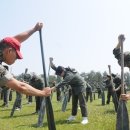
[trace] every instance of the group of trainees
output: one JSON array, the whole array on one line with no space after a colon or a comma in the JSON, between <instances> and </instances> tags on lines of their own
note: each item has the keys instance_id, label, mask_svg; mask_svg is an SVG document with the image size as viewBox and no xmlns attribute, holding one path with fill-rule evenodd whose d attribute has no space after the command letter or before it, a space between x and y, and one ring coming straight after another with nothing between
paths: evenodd
<instances>
[{"instance_id":1,"label":"group of trainees","mask_svg":"<svg viewBox=\"0 0 130 130\"><path fill-rule=\"evenodd\" d=\"M18 34L14 36L10 36L3 38L0 42L0 86L4 86L12 89L17 91L17 92L32 96L44 97L51 96L53 90L54 92L56 89L64 87L66 85L70 85L72 90L72 109L70 117L66 120L71 121L76 119L78 105L78 101L81 111L82 119L81 123L85 125L86 124L88 123L88 112L86 103L85 98L85 82L82 76L74 69L68 68L70 67L64 68L66 67L60 66L56 67L53 63L53 58L50 58L50 61L51 67L55 72L55 74L63 78L62 82L61 82L53 87L51 88L47 86L40 90L30 84L18 80L4 67L2 63L7 63L5 64L10 65L14 64L17 59L23 59L23 57L20 51L21 47L21 46L23 43L25 41L36 32L41 30L43 28L43 24L42 22L38 22L35 26L28 30L24 32ZM124 40L125 40L124 35L120 35L118 38L119 41L118 44L114 50L113 53L118 60L119 65L120 64L121 58L121 53L120 46L122 38ZM129 53L126 53L124 54L125 58L125 67L130 67L130 57ZM126 100L130 99L130 94L122 94L121 97L121 99Z\"/></svg>"}]
</instances>

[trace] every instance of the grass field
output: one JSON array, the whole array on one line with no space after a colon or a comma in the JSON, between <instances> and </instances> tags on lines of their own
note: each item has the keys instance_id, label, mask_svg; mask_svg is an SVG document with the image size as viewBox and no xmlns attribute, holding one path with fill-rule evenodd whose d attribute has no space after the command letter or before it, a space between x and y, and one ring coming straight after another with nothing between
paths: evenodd
<instances>
[{"instance_id":1,"label":"grass field","mask_svg":"<svg viewBox=\"0 0 130 130\"><path fill-rule=\"evenodd\" d=\"M83 125L80 123L82 119L81 115L80 110L78 110L78 114L76 120L70 123L67 123L66 120L70 115L71 111L71 102L69 103L68 104L66 112L62 112L61 109L61 102L57 102L56 99L55 94L54 94L52 102L54 112L54 116L57 130L115 130L116 122L116 113L115 113L113 104L111 101L110 105L106 105L102 106L101 103L101 99L98 99L96 94L96 98L92 103L88 102L87 104L88 108L88 116L89 122L87 125ZM10 114L14 100L10 102L10 104L8 108L4 108L0 107L0 130L48 130L46 115L44 117L43 123L43 127L39 128L36 127L36 126L38 119L38 115L34 115L32 114L35 110L35 102L34 102L31 104L27 104L27 101L24 95L23 94L22 109L19 111L15 111L14 116L10 118ZM128 100L127 104L128 112L130 112L130 103ZM1 106L2 102L0 99L0 104ZM14 99L15 97L15 92L14 94Z\"/></svg>"}]
</instances>

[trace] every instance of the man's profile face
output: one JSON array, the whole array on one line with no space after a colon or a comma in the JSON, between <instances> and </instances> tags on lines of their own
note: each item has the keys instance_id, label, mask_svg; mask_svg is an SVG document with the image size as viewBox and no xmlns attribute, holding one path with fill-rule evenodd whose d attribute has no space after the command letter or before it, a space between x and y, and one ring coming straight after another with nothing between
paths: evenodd
<instances>
[{"instance_id":1,"label":"man's profile face","mask_svg":"<svg viewBox=\"0 0 130 130\"><path fill-rule=\"evenodd\" d=\"M10 47L11 48L6 48L3 52L3 58L5 63L9 65L12 65L17 59L17 55L15 49Z\"/></svg>"},{"instance_id":2,"label":"man's profile face","mask_svg":"<svg viewBox=\"0 0 130 130\"><path fill-rule=\"evenodd\" d=\"M63 72L59 75L62 77L64 76L64 71L61 71Z\"/></svg>"}]
</instances>

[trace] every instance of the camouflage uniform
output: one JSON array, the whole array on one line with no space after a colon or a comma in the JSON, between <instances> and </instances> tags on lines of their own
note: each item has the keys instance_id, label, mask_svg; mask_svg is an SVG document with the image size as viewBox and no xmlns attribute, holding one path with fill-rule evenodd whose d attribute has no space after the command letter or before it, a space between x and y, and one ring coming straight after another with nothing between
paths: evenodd
<instances>
[{"instance_id":1,"label":"camouflage uniform","mask_svg":"<svg viewBox=\"0 0 130 130\"><path fill-rule=\"evenodd\" d=\"M2 90L3 96L3 105L1 106L4 106L8 107L9 103L9 99L10 91L11 89L4 86L2 88L4 89ZM9 67L5 65L4 66L8 71L9 69Z\"/></svg>"},{"instance_id":2,"label":"camouflage uniform","mask_svg":"<svg viewBox=\"0 0 130 130\"><path fill-rule=\"evenodd\" d=\"M3 59L2 50L0 50L0 87L5 86L5 85L7 82L8 81L12 79L13 77L13 76L2 64Z\"/></svg>"},{"instance_id":3,"label":"camouflage uniform","mask_svg":"<svg viewBox=\"0 0 130 130\"><path fill-rule=\"evenodd\" d=\"M118 61L118 63L121 67L121 52L120 48L116 49L118 48L114 48L113 53L115 57ZM130 52L124 52L124 67L130 67Z\"/></svg>"},{"instance_id":4,"label":"camouflage uniform","mask_svg":"<svg viewBox=\"0 0 130 130\"><path fill-rule=\"evenodd\" d=\"M8 81L12 79L13 77L13 76L4 66L3 64L2 66L3 56L1 48L0 50L0 87L5 87L5 86L7 82ZM5 89L7 88L2 88Z\"/></svg>"},{"instance_id":5,"label":"camouflage uniform","mask_svg":"<svg viewBox=\"0 0 130 130\"><path fill-rule=\"evenodd\" d=\"M55 88L60 88L65 86L66 85L70 85L72 89L72 115L75 116L77 115L78 101L79 99L79 103L81 110L82 117L86 117L88 116L86 103L85 98L85 83L84 79L80 76L78 72L76 72L68 71L65 67L65 74L63 78L63 81L55 86L57 87Z\"/></svg>"}]
</instances>

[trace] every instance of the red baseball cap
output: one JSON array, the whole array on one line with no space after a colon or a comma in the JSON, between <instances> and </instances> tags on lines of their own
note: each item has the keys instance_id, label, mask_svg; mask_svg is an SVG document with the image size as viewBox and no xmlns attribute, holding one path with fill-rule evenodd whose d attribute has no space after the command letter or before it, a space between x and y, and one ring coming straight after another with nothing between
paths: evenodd
<instances>
[{"instance_id":1,"label":"red baseball cap","mask_svg":"<svg viewBox=\"0 0 130 130\"><path fill-rule=\"evenodd\" d=\"M18 58L19 59L23 59L23 57L20 51L21 44L18 40L13 37L6 37L3 39L3 43L4 42L8 44L13 47L16 51Z\"/></svg>"}]
</instances>

